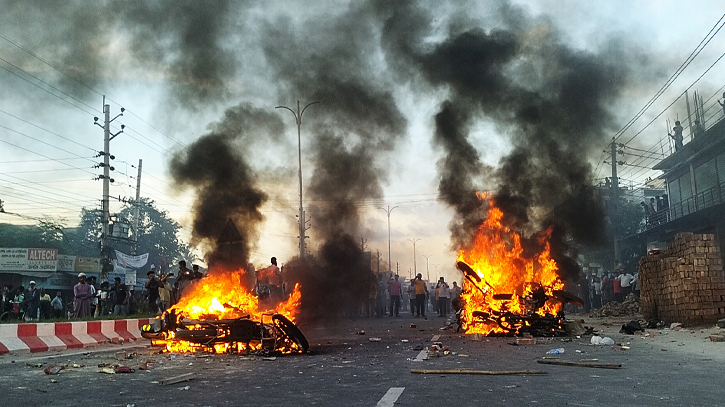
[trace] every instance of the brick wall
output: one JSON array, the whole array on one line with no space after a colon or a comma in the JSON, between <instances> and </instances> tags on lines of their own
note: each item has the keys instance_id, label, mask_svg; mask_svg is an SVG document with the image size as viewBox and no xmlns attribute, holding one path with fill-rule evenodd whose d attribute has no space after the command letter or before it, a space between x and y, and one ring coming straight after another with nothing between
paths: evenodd
<instances>
[{"instance_id":1,"label":"brick wall","mask_svg":"<svg viewBox=\"0 0 725 407\"><path fill-rule=\"evenodd\" d=\"M662 320L669 323L680 322L686 325L696 325L713 323L725 317L725 275L719 245L713 234L679 233L662 253L643 257L639 264L639 277L641 281L641 311L645 318Z\"/></svg>"}]
</instances>

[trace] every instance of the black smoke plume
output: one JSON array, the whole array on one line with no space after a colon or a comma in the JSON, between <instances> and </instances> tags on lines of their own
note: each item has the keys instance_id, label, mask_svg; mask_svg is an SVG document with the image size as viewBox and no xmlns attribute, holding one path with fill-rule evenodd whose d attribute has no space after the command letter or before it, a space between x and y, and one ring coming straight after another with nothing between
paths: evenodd
<instances>
[{"instance_id":1,"label":"black smoke plume","mask_svg":"<svg viewBox=\"0 0 725 407\"><path fill-rule=\"evenodd\" d=\"M193 214L193 243L201 243L207 248L206 261L210 266L219 265L245 268L249 259L249 252L257 237L257 228L264 217L260 209L268 197L257 184L257 175L248 162L248 155L256 142L267 139L271 135L281 135L284 131L284 126L277 115L268 110L256 109L248 105L240 105L227 111L221 121L211 126L211 132L201 137L173 157L169 168L175 184L181 188L193 186L195 195ZM236 264L225 264L228 257L216 243L223 231L228 219L232 219L241 235L240 250L236 251Z\"/></svg>"},{"instance_id":2,"label":"black smoke plume","mask_svg":"<svg viewBox=\"0 0 725 407\"><path fill-rule=\"evenodd\" d=\"M368 4L354 5L335 19L315 22L316 30L308 31L303 24L284 18L267 26L263 45L266 58L281 86L280 98L291 106L287 95L297 95L303 105L315 101L321 103L310 108L303 117L302 134L310 149L302 152L312 164L311 178L305 190L305 197L310 203L306 209L314 224L309 233L321 245L310 248L318 254L315 264L298 273L302 289L302 306L307 319L315 315L330 317L330 310L345 304L358 305L358 301L367 298L372 277L369 253L365 254L357 238L365 232L360 223L360 202L382 198L382 183L386 182L393 151L405 134L407 122L398 108L390 90L392 82L380 75L378 61L372 57L376 52L377 21Z\"/></svg>"},{"instance_id":3,"label":"black smoke plume","mask_svg":"<svg viewBox=\"0 0 725 407\"><path fill-rule=\"evenodd\" d=\"M435 17L412 2L399 2L386 22L384 42L393 65L411 67L431 86L447 88L449 95L436 116L435 145L441 147L443 157L440 161L440 200L455 210L455 217L451 224L452 241L455 248L467 247L476 232L477 220L483 208L472 198L484 186L492 187L496 203L505 213L504 222L529 236L553 224L552 255L563 268L564 277L577 278L578 270L571 270L572 258L576 253L567 245L567 239L574 236L584 243L600 243L604 233L603 211L585 186L591 184L592 170L588 160L591 153L605 144L614 124L609 108L627 83L628 67L609 49L594 53L573 49L562 43L556 30L547 19L532 20L521 10L504 2L496 3L500 23L486 28L464 18L452 21L442 39L432 43L428 39L433 33L429 30ZM493 174L484 170L478 152L469 139L470 129L476 119L483 117L492 120L499 132L509 136L512 147L511 153L503 157ZM410 26L417 27L411 36ZM488 179L482 179L482 175L493 175Z\"/></svg>"}]
</instances>

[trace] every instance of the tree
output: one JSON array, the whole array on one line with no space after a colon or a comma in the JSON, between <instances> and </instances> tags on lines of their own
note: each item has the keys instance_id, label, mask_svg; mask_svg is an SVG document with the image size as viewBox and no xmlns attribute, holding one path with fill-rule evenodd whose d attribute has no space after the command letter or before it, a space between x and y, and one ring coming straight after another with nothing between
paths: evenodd
<instances>
[{"instance_id":1,"label":"tree","mask_svg":"<svg viewBox=\"0 0 725 407\"><path fill-rule=\"evenodd\" d=\"M68 234L64 228L65 219L61 218L53 218L49 216L45 216L44 218L36 219L37 225L22 225L0 224L0 247L49 248L54 248L59 250L59 252L71 252L76 244L74 234Z\"/></svg>"},{"instance_id":2,"label":"tree","mask_svg":"<svg viewBox=\"0 0 725 407\"><path fill-rule=\"evenodd\" d=\"M138 239L137 254L149 253L149 263L155 263L158 267L160 259L166 259L168 264L178 259L186 259L191 260L191 248L179 240L178 233L181 227L177 222L168 217L168 213L157 208L152 200L142 197L139 207L139 223L138 230L133 232L137 233ZM117 216L116 221L134 225L135 205L127 203ZM130 251L131 246L130 242L126 246Z\"/></svg>"}]
</instances>

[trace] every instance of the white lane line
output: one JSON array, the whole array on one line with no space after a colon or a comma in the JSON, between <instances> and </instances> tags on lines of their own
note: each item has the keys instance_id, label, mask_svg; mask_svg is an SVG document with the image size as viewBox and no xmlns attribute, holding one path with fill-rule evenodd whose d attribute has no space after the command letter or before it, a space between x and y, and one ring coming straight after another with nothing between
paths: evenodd
<instances>
[{"instance_id":1,"label":"white lane line","mask_svg":"<svg viewBox=\"0 0 725 407\"><path fill-rule=\"evenodd\" d=\"M420 361L427 360L428 358L428 353L426 349L422 350L420 352L413 361Z\"/></svg>"},{"instance_id":2,"label":"white lane line","mask_svg":"<svg viewBox=\"0 0 725 407\"><path fill-rule=\"evenodd\" d=\"M379 407L393 407L395 403L402 393L406 387L391 387L387 392L379 401L376 406Z\"/></svg>"},{"instance_id":3,"label":"white lane line","mask_svg":"<svg viewBox=\"0 0 725 407\"><path fill-rule=\"evenodd\" d=\"M440 336L440 334L436 335L434 335L431 340L431 342L434 342L439 340Z\"/></svg>"}]
</instances>

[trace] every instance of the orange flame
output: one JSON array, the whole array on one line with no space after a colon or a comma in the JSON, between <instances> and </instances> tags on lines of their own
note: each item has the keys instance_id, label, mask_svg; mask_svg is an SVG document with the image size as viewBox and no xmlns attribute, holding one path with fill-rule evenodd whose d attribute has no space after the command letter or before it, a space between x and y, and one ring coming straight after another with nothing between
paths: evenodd
<instances>
[{"instance_id":1,"label":"orange flame","mask_svg":"<svg viewBox=\"0 0 725 407\"><path fill-rule=\"evenodd\" d=\"M505 311L509 311L520 316L533 311L542 316L548 314L557 315L564 304L557 301L548 301L540 308L532 309L530 301L535 289L542 287L546 296L550 298L555 290L561 290L564 285L557 273L558 267L555 261L550 258L550 246L548 242L551 234L551 228L539 236L539 241L544 247L542 252L530 259L524 259L520 236L502 223L504 212L496 206L492 196L482 193L478 197L489 201L488 218L480 225L473 248L459 250L458 260L468 264L479 277L480 281L473 276L464 280L462 298L464 303L463 326L468 334L482 334L486 335L510 332L492 318L482 318L482 315L497 315Z\"/></svg>"},{"instance_id":2,"label":"orange flame","mask_svg":"<svg viewBox=\"0 0 725 407\"><path fill-rule=\"evenodd\" d=\"M271 314L281 314L294 323L300 304L301 294L300 287L297 283L285 301L277 302L269 298L262 301L242 284L242 277L246 272L241 269L236 271L221 271L213 272L201 279L195 281L186 288L180 301L169 309L186 319L208 321L212 320L235 319L248 316L252 321L271 323ZM168 333L165 342L167 351L180 353L207 350L205 346L184 340L175 339L173 331ZM230 351L232 347L238 352L254 351L262 349L262 343L257 342L247 343L229 343L222 342L212 344L214 353L224 353ZM289 348L286 353L298 350ZM195 326L186 326L194 330ZM200 325L195 327L200 330Z\"/></svg>"}]
</instances>

